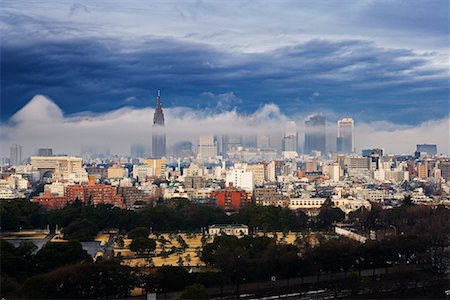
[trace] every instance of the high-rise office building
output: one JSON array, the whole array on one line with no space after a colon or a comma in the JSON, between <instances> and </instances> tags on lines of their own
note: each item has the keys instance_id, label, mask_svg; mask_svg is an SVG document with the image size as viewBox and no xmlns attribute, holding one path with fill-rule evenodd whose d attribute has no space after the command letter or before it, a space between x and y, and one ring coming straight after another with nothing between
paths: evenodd
<instances>
[{"instance_id":1,"label":"high-rise office building","mask_svg":"<svg viewBox=\"0 0 450 300\"><path fill-rule=\"evenodd\" d=\"M201 158L209 158L216 157L217 155L217 141L215 136L213 135L204 135L199 137L198 144L198 157Z\"/></svg>"},{"instance_id":2,"label":"high-rise office building","mask_svg":"<svg viewBox=\"0 0 450 300\"><path fill-rule=\"evenodd\" d=\"M269 147L275 149L279 152L281 152L283 149L283 136L282 131L274 131L269 134Z\"/></svg>"},{"instance_id":3,"label":"high-rise office building","mask_svg":"<svg viewBox=\"0 0 450 300\"><path fill-rule=\"evenodd\" d=\"M258 135L257 138L257 147L260 148L269 148L270 146L270 140L269 135Z\"/></svg>"},{"instance_id":4,"label":"high-rise office building","mask_svg":"<svg viewBox=\"0 0 450 300\"><path fill-rule=\"evenodd\" d=\"M177 142L173 147L173 152L176 157L182 157L180 158L193 156L193 146L192 142L188 141L179 141L181 142Z\"/></svg>"},{"instance_id":5,"label":"high-rise office building","mask_svg":"<svg viewBox=\"0 0 450 300\"><path fill-rule=\"evenodd\" d=\"M283 140L283 151L296 152L297 152L298 139L298 135L297 131L296 124L294 121L290 121L286 123L285 132Z\"/></svg>"},{"instance_id":6,"label":"high-rise office building","mask_svg":"<svg viewBox=\"0 0 450 300\"><path fill-rule=\"evenodd\" d=\"M130 147L130 153L132 158L138 158L149 157L150 155L150 147L144 144L132 144Z\"/></svg>"},{"instance_id":7,"label":"high-rise office building","mask_svg":"<svg viewBox=\"0 0 450 300\"><path fill-rule=\"evenodd\" d=\"M157 100L154 114L153 123L152 146L152 154L153 158L157 158L158 159L166 156L166 138L164 125L165 125L164 115L161 104L160 93L159 89L157 95Z\"/></svg>"},{"instance_id":8,"label":"high-rise office building","mask_svg":"<svg viewBox=\"0 0 450 300\"><path fill-rule=\"evenodd\" d=\"M362 152L361 151L363 157L370 157L374 155L376 155L380 156L380 157L384 155L384 150L381 148L374 148L372 149L363 149Z\"/></svg>"},{"instance_id":9,"label":"high-rise office building","mask_svg":"<svg viewBox=\"0 0 450 300\"><path fill-rule=\"evenodd\" d=\"M344 118L340 120L338 120L337 127L338 132L337 133L337 152L344 153L351 153L355 150L354 147L355 147L354 142L354 122L352 118Z\"/></svg>"},{"instance_id":10,"label":"high-rise office building","mask_svg":"<svg viewBox=\"0 0 450 300\"><path fill-rule=\"evenodd\" d=\"M320 151L323 156L326 152L326 119L324 115L314 114L308 118L305 122L305 132L304 153L309 154L313 151Z\"/></svg>"},{"instance_id":11,"label":"high-rise office building","mask_svg":"<svg viewBox=\"0 0 450 300\"><path fill-rule=\"evenodd\" d=\"M53 154L53 152L51 148L41 148L39 149L38 150L38 156L52 156Z\"/></svg>"},{"instance_id":12,"label":"high-rise office building","mask_svg":"<svg viewBox=\"0 0 450 300\"><path fill-rule=\"evenodd\" d=\"M441 175L446 181L450 181L450 161L443 161L439 163L439 168L441 171Z\"/></svg>"},{"instance_id":13,"label":"high-rise office building","mask_svg":"<svg viewBox=\"0 0 450 300\"><path fill-rule=\"evenodd\" d=\"M223 135L225 136L222 136L221 154L226 157L229 152L236 151L239 146L242 146L243 140L242 136L236 135Z\"/></svg>"},{"instance_id":14,"label":"high-rise office building","mask_svg":"<svg viewBox=\"0 0 450 300\"><path fill-rule=\"evenodd\" d=\"M22 146L17 144L15 144L10 147L10 163L13 165L17 165L21 163L22 161Z\"/></svg>"},{"instance_id":15,"label":"high-rise office building","mask_svg":"<svg viewBox=\"0 0 450 300\"><path fill-rule=\"evenodd\" d=\"M416 147L416 152L421 153L426 152L428 156L435 156L437 153L437 145L435 144L417 144Z\"/></svg>"}]
</instances>

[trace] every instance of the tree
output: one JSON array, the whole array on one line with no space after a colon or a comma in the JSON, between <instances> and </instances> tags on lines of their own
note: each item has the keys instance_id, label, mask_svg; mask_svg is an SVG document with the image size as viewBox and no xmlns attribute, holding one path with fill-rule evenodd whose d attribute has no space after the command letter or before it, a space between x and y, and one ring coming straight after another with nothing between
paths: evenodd
<instances>
[{"instance_id":1,"label":"tree","mask_svg":"<svg viewBox=\"0 0 450 300\"><path fill-rule=\"evenodd\" d=\"M12 200L8 200L0 201L0 219L1 227L2 231L17 231L20 229L43 228L46 224L47 215L40 211L40 205L36 203L31 202L25 199L16 199Z\"/></svg>"},{"instance_id":2,"label":"tree","mask_svg":"<svg viewBox=\"0 0 450 300\"><path fill-rule=\"evenodd\" d=\"M125 244L124 241L123 237L121 236L120 236L117 241L118 246L121 248L123 248Z\"/></svg>"},{"instance_id":3,"label":"tree","mask_svg":"<svg viewBox=\"0 0 450 300\"><path fill-rule=\"evenodd\" d=\"M128 233L128 237L129 239L142 238L148 238L149 234L149 230L147 228L143 227L139 227L132 230Z\"/></svg>"},{"instance_id":4,"label":"tree","mask_svg":"<svg viewBox=\"0 0 450 300\"><path fill-rule=\"evenodd\" d=\"M206 289L203 285L197 284L193 284L195 285L188 286L185 288L180 296L180 299L209 299L209 296Z\"/></svg>"},{"instance_id":5,"label":"tree","mask_svg":"<svg viewBox=\"0 0 450 300\"><path fill-rule=\"evenodd\" d=\"M96 223L88 219L78 219L71 223L66 227L63 230L65 237L71 239L82 241L87 241L92 240L98 234L99 228Z\"/></svg>"},{"instance_id":6,"label":"tree","mask_svg":"<svg viewBox=\"0 0 450 300\"><path fill-rule=\"evenodd\" d=\"M68 242L63 242L57 243L49 242L43 247L38 251L33 260L34 268L35 266L36 271L42 273L50 271L58 267L75 263L80 262L88 262L93 261L91 257L78 241L72 240Z\"/></svg>"},{"instance_id":7,"label":"tree","mask_svg":"<svg viewBox=\"0 0 450 300\"><path fill-rule=\"evenodd\" d=\"M169 266L164 266L160 268L155 272L155 278L158 285L163 291L163 292L178 291L190 284L189 273L185 269L181 267Z\"/></svg>"},{"instance_id":8,"label":"tree","mask_svg":"<svg viewBox=\"0 0 450 300\"><path fill-rule=\"evenodd\" d=\"M181 256L180 257L179 255L178 260L177 262L178 266L182 267L183 265L183 260Z\"/></svg>"},{"instance_id":9,"label":"tree","mask_svg":"<svg viewBox=\"0 0 450 300\"><path fill-rule=\"evenodd\" d=\"M48 273L32 277L26 280L24 284L24 297L31 299L66 299L70 298L81 299L114 298L126 298L130 293L131 289L139 283L138 274L131 268L111 263L83 263L62 267Z\"/></svg>"},{"instance_id":10,"label":"tree","mask_svg":"<svg viewBox=\"0 0 450 300\"><path fill-rule=\"evenodd\" d=\"M19 250L18 248L14 247L14 245L7 241L8 240L0 240L1 265L1 273L9 275L11 277L21 278L26 276L29 271L30 273L28 262L29 262Z\"/></svg>"},{"instance_id":11,"label":"tree","mask_svg":"<svg viewBox=\"0 0 450 300\"><path fill-rule=\"evenodd\" d=\"M143 253L153 251L156 249L156 242L152 239L147 238L149 237L138 237L134 239L133 239L129 247L131 251L136 252Z\"/></svg>"},{"instance_id":12,"label":"tree","mask_svg":"<svg viewBox=\"0 0 450 300\"><path fill-rule=\"evenodd\" d=\"M320 211L316 219L317 219L317 225L321 228L330 228L335 222L343 220L345 216L345 214L341 209L337 208L333 208L332 206L331 197L330 199L329 196L320 209Z\"/></svg>"}]
</instances>

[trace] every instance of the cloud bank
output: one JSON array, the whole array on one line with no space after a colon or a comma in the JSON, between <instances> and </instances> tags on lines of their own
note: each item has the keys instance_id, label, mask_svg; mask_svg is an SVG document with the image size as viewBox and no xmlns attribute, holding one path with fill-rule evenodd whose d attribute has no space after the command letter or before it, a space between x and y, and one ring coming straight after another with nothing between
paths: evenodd
<instances>
[{"instance_id":1,"label":"cloud bank","mask_svg":"<svg viewBox=\"0 0 450 300\"><path fill-rule=\"evenodd\" d=\"M95 113L85 112L74 115L66 115L51 99L38 94L26 105L1 126L1 135L2 154L8 156L9 147L13 142L24 146L24 154L31 155L39 147L52 147L56 153L79 155L81 146L105 146L110 148L112 153L129 155L131 143L151 144L153 110L149 108L135 108L127 107L105 113ZM296 120L301 140L304 133L303 126L306 115L285 116L276 104L265 104L251 114L243 115L233 110L222 110L216 113L208 109L195 109L184 107L164 108L168 147L179 141L191 140L195 145L199 134L229 134L256 135L274 131L281 131L288 120ZM439 153L449 154L449 116L440 120L425 122L415 126L409 125L401 125L389 122L356 122L356 146L358 151L370 147L383 147L388 153L413 153L417 143L437 143ZM329 118L328 135L332 136L335 131L334 120ZM230 95L217 97L229 99Z\"/></svg>"},{"instance_id":2,"label":"cloud bank","mask_svg":"<svg viewBox=\"0 0 450 300\"><path fill-rule=\"evenodd\" d=\"M358 1L345 1L338 6L332 1L265 1L263 6L253 1L184 1L177 3L169 1L129 1L125 4L98 1L60 2L38 1L34 2L4 1L0 12L1 44L1 121L5 122L36 94L47 94L69 115L87 111L103 113L129 105L142 109L154 103L150 91L162 88L167 107L189 107L195 110L207 108L217 110L216 101L221 101L221 109L229 110L235 107L239 114L251 114L262 105L276 103L283 112L290 115L330 110L342 117L348 114L367 122L386 120L390 122L417 125L427 121L445 118L448 114L449 76L449 44L448 1ZM224 96L220 99L211 98L210 93Z\"/></svg>"}]
</instances>

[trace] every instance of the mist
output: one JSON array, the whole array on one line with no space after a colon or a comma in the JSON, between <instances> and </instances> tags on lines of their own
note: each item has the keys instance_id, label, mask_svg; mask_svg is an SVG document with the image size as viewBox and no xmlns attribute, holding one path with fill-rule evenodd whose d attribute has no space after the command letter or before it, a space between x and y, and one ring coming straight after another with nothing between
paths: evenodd
<instances>
[{"instance_id":1,"label":"mist","mask_svg":"<svg viewBox=\"0 0 450 300\"><path fill-rule=\"evenodd\" d=\"M130 144L151 144L153 108L141 108L125 107L105 113L93 113L89 112L67 115L47 96L37 95L0 127L1 151L2 156L9 156L9 148L11 144L22 144L24 157L35 154L36 149L50 147L57 154L80 155L80 148L87 146L95 146L108 147L113 154L130 155ZM169 149L178 141L190 141L196 146L198 136L203 134L259 135L283 131L287 121L294 120L297 125L301 148L303 144L305 115L299 114L291 116L284 114L276 104L265 104L252 113L245 115L239 114L234 108L224 108L221 104L220 110L202 109L195 109L184 107L174 107L164 108L167 145ZM443 119L425 122L415 126L398 124L386 121L366 122L355 119L355 140L357 153L362 149L376 147L384 148L387 153L404 154L412 154L415 150L415 145L422 143L438 144L438 153L449 154L449 116ZM331 112L326 112L327 122L327 145L332 151L335 144L336 130L335 121L339 118L353 116L341 116Z\"/></svg>"}]
</instances>

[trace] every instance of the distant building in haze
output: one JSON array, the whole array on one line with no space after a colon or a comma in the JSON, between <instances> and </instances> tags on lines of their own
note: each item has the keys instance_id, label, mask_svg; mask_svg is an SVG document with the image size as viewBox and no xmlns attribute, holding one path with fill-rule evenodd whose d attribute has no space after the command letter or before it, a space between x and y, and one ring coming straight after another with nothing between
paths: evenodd
<instances>
[{"instance_id":1,"label":"distant building in haze","mask_svg":"<svg viewBox=\"0 0 450 300\"><path fill-rule=\"evenodd\" d=\"M13 165L17 165L21 163L23 159L22 156L22 146L17 144L15 144L10 147L10 163Z\"/></svg>"},{"instance_id":2,"label":"distant building in haze","mask_svg":"<svg viewBox=\"0 0 450 300\"><path fill-rule=\"evenodd\" d=\"M201 158L212 158L217 156L217 140L215 136L213 135L204 135L199 137L198 144L198 157Z\"/></svg>"},{"instance_id":3,"label":"distant building in haze","mask_svg":"<svg viewBox=\"0 0 450 300\"><path fill-rule=\"evenodd\" d=\"M192 142L188 141L179 141L181 142L177 142L173 147L173 152L176 157L182 157L180 158L193 156L193 146Z\"/></svg>"},{"instance_id":4,"label":"distant building in haze","mask_svg":"<svg viewBox=\"0 0 450 300\"><path fill-rule=\"evenodd\" d=\"M149 146L142 144L132 144L130 147L130 154L132 158L140 158L149 157L150 155L150 151L151 151Z\"/></svg>"},{"instance_id":5,"label":"distant building in haze","mask_svg":"<svg viewBox=\"0 0 450 300\"><path fill-rule=\"evenodd\" d=\"M228 153L236 151L238 147L242 146L243 142L243 140L242 136L236 135L226 135L222 136L222 147L221 154L226 157Z\"/></svg>"},{"instance_id":6,"label":"distant building in haze","mask_svg":"<svg viewBox=\"0 0 450 300\"><path fill-rule=\"evenodd\" d=\"M292 152L297 152L298 138L298 134L296 126L296 124L294 121L290 121L286 123L285 132L283 140L283 151Z\"/></svg>"},{"instance_id":7,"label":"distant building in haze","mask_svg":"<svg viewBox=\"0 0 450 300\"><path fill-rule=\"evenodd\" d=\"M428 156L433 156L437 155L437 145L435 144L417 144L416 147L416 152L421 153L426 152Z\"/></svg>"},{"instance_id":8,"label":"distant building in haze","mask_svg":"<svg viewBox=\"0 0 450 300\"><path fill-rule=\"evenodd\" d=\"M160 93L159 89L157 95L157 100L154 114L153 123L152 146L152 157L158 159L166 156L166 137L164 127L165 124L164 115L161 104Z\"/></svg>"},{"instance_id":9,"label":"distant building in haze","mask_svg":"<svg viewBox=\"0 0 450 300\"><path fill-rule=\"evenodd\" d=\"M337 127L338 132L337 135L337 152L342 153L348 154L353 152L355 147L354 142L354 122L352 118L344 118L340 120L338 120Z\"/></svg>"},{"instance_id":10,"label":"distant building in haze","mask_svg":"<svg viewBox=\"0 0 450 300\"><path fill-rule=\"evenodd\" d=\"M305 132L304 153L309 154L315 151L320 151L322 155L326 154L326 118L322 115L316 114L309 117L305 122Z\"/></svg>"},{"instance_id":11,"label":"distant building in haze","mask_svg":"<svg viewBox=\"0 0 450 300\"><path fill-rule=\"evenodd\" d=\"M81 149L81 156L85 159L87 160L92 159L100 159L102 160L110 157L111 156L111 152L109 148L105 146L82 146Z\"/></svg>"},{"instance_id":12,"label":"distant building in haze","mask_svg":"<svg viewBox=\"0 0 450 300\"><path fill-rule=\"evenodd\" d=\"M377 155L381 157L384 155L384 150L381 148L374 148L372 149L365 149L361 152L363 157L370 157L374 155Z\"/></svg>"},{"instance_id":13,"label":"distant building in haze","mask_svg":"<svg viewBox=\"0 0 450 300\"><path fill-rule=\"evenodd\" d=\"M52 156L53 154L52 148L42 148L38 149L38 156Z\"/></svg>"}]
</instances>

